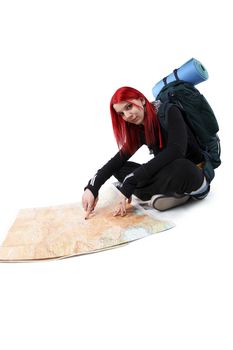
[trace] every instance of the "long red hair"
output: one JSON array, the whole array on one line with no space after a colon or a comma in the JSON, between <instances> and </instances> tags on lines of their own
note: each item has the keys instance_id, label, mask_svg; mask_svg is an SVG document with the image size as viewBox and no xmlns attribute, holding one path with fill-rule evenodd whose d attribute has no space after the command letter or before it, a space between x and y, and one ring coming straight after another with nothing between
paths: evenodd
<instances>
[{"instance_id":1,"label":"long red hair","mask_svg":"<svg viewBox=\"0 0 233 350\"><path fill-rule=\"evenodd\" d=\"M110 110L114 134L119 148L123 153L127 153L132 154L137 150L140 145L140 130L139 126L131 123L126 122L122 117L118 115L113 106L115 104L141 98L145 99L145 112L144 125L146 142L149 147L155 144L159 144L159 147L162 148L162 140L160 126L156 113L154 106L151 104L141 92L131 87L120 87L114 94L111 99L110 104Z\"/></svg>"}]
</instances>

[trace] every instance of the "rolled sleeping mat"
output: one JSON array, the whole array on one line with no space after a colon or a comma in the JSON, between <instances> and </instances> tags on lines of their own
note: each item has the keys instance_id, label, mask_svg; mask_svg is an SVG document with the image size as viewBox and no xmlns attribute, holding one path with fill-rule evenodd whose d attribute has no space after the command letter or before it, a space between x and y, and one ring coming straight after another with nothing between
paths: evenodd
<instances>
[{"instance_id":1,"label":"rolled sleeping mat","mask_svg":"<svg viewBox=\"0 0 233 350\"><path fill-rule=\"evenodd\" d=\"M208 79L209 76L207 71L205 67L203 66L201 62L193 58L190 59L190 60L183 64L180 68L176 69L169 75L163 79L161 80L153 87L152 92L155 98L156 98L159 93L163 87L169 83L174 81L177 80L182 80L190 83L194 85L198 84Z\"/></svg>"}]
</instances>

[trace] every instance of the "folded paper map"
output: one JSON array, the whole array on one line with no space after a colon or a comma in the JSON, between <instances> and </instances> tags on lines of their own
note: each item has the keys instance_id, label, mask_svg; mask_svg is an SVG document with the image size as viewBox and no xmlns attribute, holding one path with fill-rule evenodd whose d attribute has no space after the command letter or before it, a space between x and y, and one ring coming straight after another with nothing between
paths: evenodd
<instances>
[{"instance_id":1,"label":"folded paper map","mask_svg":"<svg viewBox=\"0 0 233 350\"><path fill-rule=\"evenodd\" d=\"M89 219L85 220L85 213L82 207L81 203L77 203L55 206L25 209L21 209L5 237L0 247L0 261L21 261L62 258L90 253L108 249L172 228L174 224L168 221L156 219L156 210L144 210L140 205L135 204L127 206L127 215L123 217L119 216L113 216L114 208L117 204L118 191L108 186L101 194L100 199L93 214L90 215Z\"/></svg>"}]
</instances>

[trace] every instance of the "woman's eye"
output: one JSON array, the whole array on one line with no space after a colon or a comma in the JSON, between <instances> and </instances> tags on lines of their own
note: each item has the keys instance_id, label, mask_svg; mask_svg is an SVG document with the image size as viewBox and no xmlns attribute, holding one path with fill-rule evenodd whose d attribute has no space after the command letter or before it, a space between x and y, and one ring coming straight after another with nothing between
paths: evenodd
<instances>
[{"instance_id":1,"label":"woman's eye","mask_svg":"<svg viewBox=\"0 0 233 350\"><path fill-rule=\"evenodd\" d=\"M128 110L132 108L132 104L128 104L126 108Z\"/></svg>"},{"instance_id":2,"label":"woman's eye","mask_svg":"<svg viewBox=\"0 0 233 350\"><path fill-rule=\"evenodd\" d=\"M120 116L124 116L124 113L122 112L119 113Z\"/></svg>"}]
</instances>

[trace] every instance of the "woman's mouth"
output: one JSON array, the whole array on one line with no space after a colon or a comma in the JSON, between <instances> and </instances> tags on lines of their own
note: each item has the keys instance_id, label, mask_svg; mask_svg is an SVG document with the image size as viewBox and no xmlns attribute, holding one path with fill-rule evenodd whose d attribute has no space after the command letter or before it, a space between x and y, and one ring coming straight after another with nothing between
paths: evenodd
<instances>
[{"instance_id":1,"label":"woman's mouth","mask_svg":"<svg viewBox=\"0 0 233 350\"><path fill-rule=\"evenodd\" d=\"M137 116L136 116L130 119L131 124L132 123L133 123L137 120Z\"/></svg>"}]
</instances>

